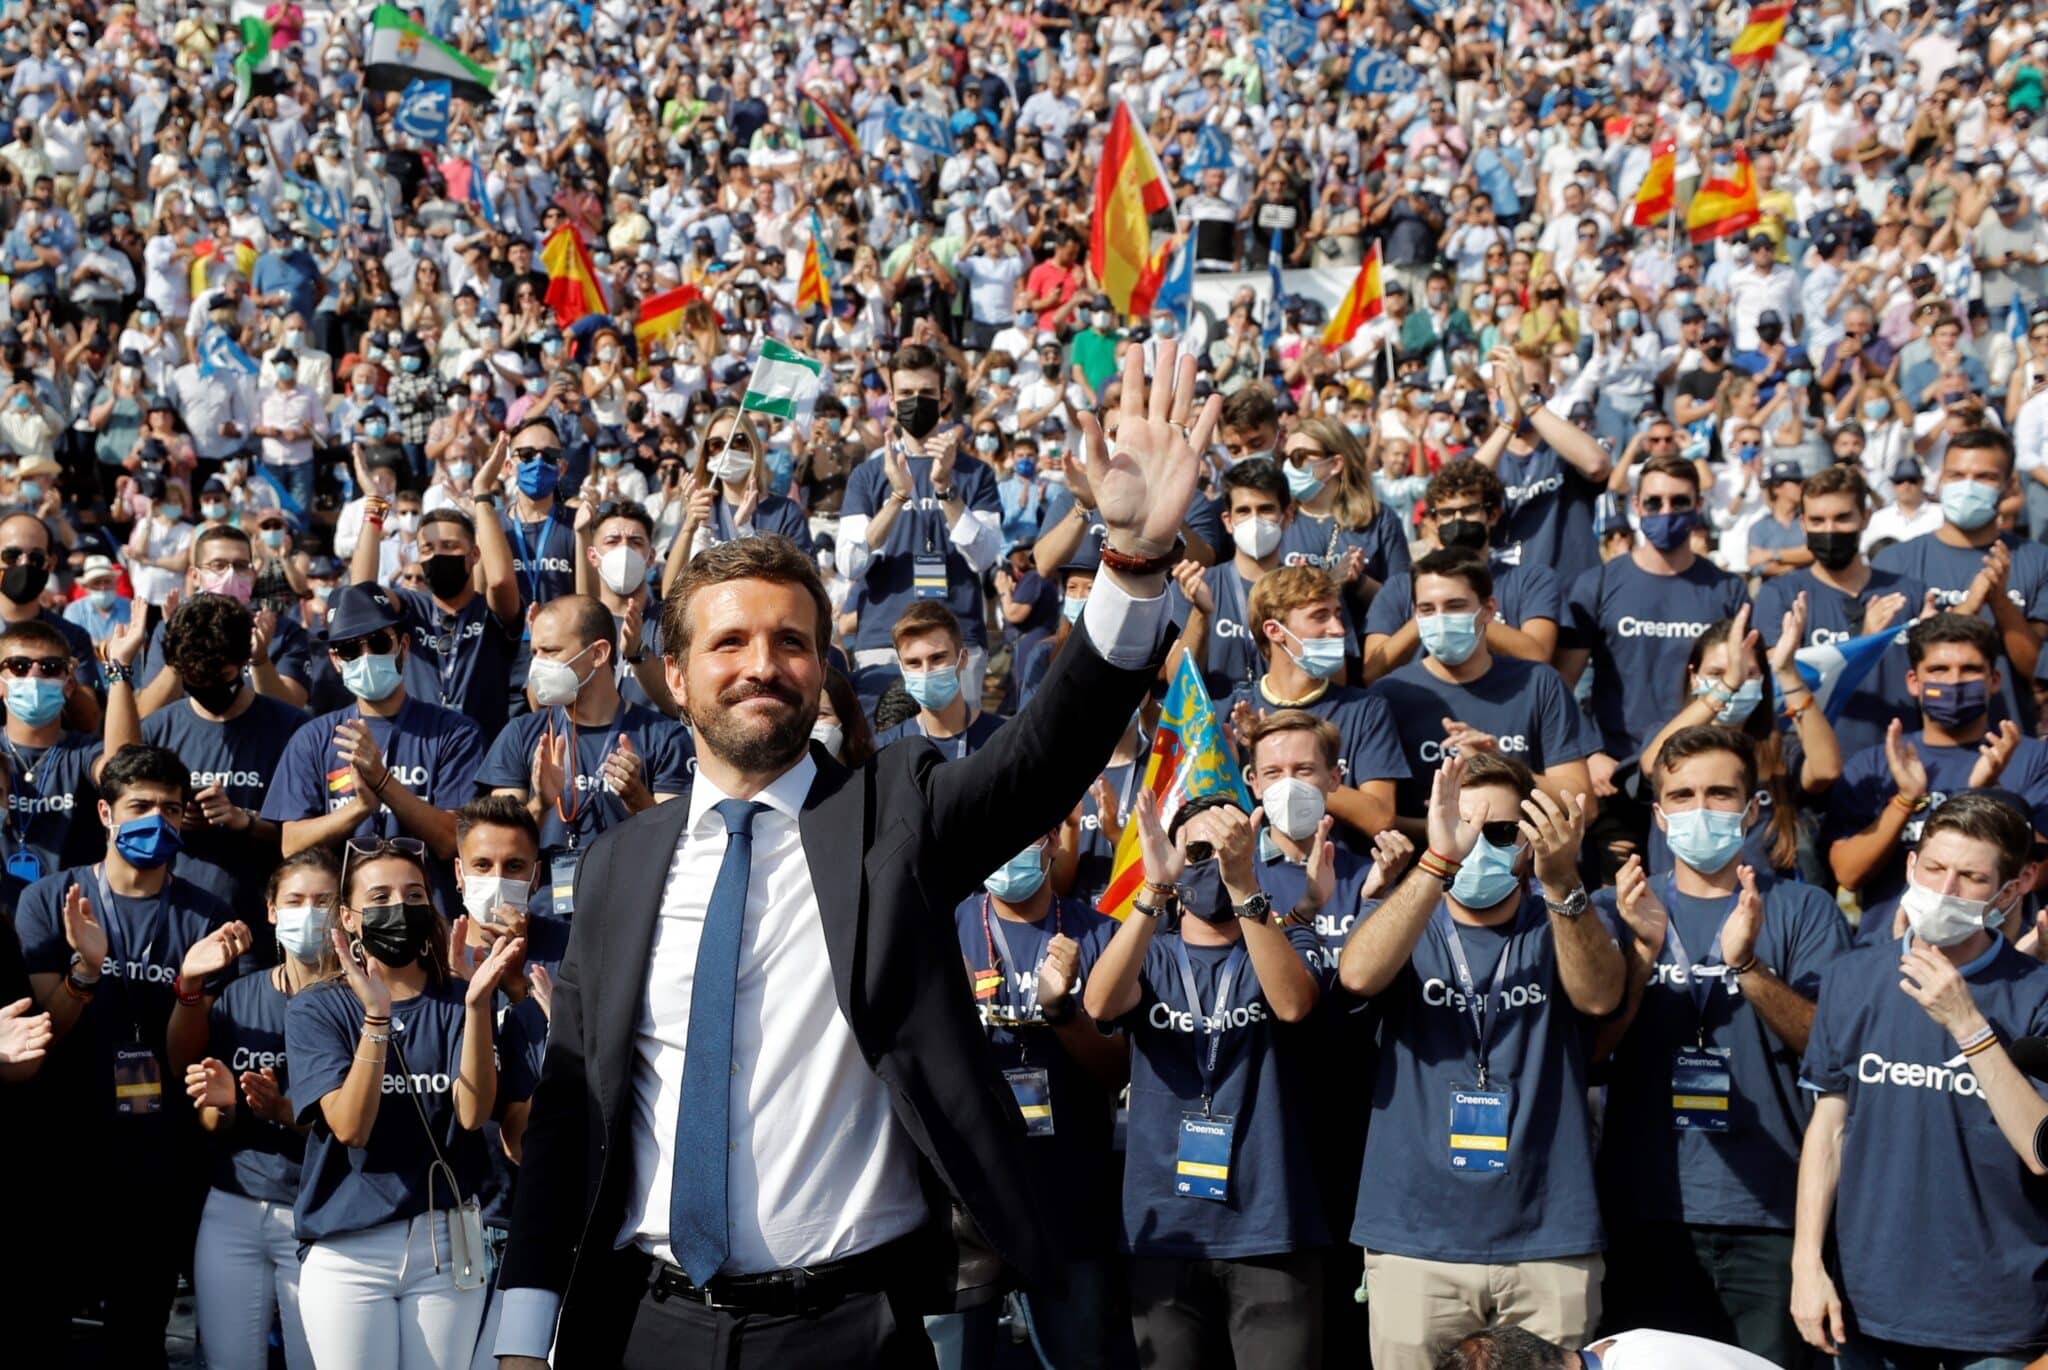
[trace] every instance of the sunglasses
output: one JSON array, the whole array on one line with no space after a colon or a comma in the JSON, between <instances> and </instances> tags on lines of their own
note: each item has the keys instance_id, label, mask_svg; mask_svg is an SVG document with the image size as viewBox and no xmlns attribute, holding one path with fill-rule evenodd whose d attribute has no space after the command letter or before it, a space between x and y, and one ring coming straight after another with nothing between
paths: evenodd
<instances>
[{"instance_id":1,"label":"sunglasses","mask_svg":"<svg viewBox=\"0 0 2048 1370\"><path fill-rule=\"evenodd\" d=\"M1643 513L1656 514L1665 512L1678 513L1690 511L1695 508L1695 498L1690 496L1676 496L1666 499L1660 496L1651 496L1639 500Z\"/></svg>"},{"instance_id":2,"label":"sunglasses","mask_svg":"<svg viewBox=\"0 0 2048 1370\"><path fill-rule=\"evenodd\" d=\"M18 547L0 548L0 565L12 566L26 559L28 565L35 568L41 568L47 565L48 556L45 550L37 548L26 549Z\"/></svg>"},{"instance_id":3,"label":"sunglasses","mask_svg":"<svg viewBox=\"0 0 2048 1370\"><path fill-rule=\"evenodd\" d=\"M386 837L366 844L351 838L346 844L340 880L341 890L347 890L348 868L351 861L362 862L392 855L405 856L424 866L427 850L425 843L419 839L408 837Z\"/></svg>"},{"instance_id":4,"label":"sunglasses","mask_svg":"<svg viewBox=\"0 0 2048 1370\"><path fill-rule=\"evenodd\" d=\"M1489 844L1497 848L1508 848L1517 845L1520 839L1519 821L1510 819L1487 822L1481 825L1481 837Z\"/></svg>"},{"instance_id":5,"label":"sunglasses","mask_svg":"<svg viewBox=\"0 0 2048 1370\"><path fill-rule=\"evenodd\" d=\"M388 655L396 650L396 636L391 629L379 629L363 637L330 644L330 650L336 658L344 662L355 661L366 651L374 655Z\"/></svg>"},{"instance_id":6,"label":"sunglasses","mask_svg":"<svg viewBox=\"0 0 2048 1370\"><path fill-rule=\"evenodd\" d=\"M723 436L706 438L704 449L707 456L715 456L725 451L729 446L734 450L752 451L753 447L752 439L743 433L729 437Z\"/></svg>"},{"instance_id":7,"label":"sunglasses","mask_svg":"<svg viewBox=\"0 0 2048 1370\"><path fill-rule=\"evenodd\" d=\"M552 463L560 460L562 449L539 446L526 446L513 449L511 454L515 460L521 463L540 461Z\"/></svg>"},{"instance_id":8,"label":"sunglasses","mask_svg":"<svg viewBox=\"0 0 2048 1370\"><path fill-rule=\"evenodd\" d=\"M25 678L34 674L46 679L62 679L69 675L72 663L68 657L40 657L10 656L0 659L0 672L15 678Z\"/></svg>"}]
</instances>

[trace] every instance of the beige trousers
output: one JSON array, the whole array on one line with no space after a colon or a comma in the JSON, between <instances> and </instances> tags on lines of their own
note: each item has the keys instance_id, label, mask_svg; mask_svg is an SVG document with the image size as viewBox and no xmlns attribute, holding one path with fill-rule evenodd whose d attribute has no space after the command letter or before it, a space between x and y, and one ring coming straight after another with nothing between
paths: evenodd
<instances>
[{"instance_id":1,"label":"beige trousers","mask_svg":"<svg viewBox=\"0 0 2048 1370\"><path fill-rule=\"evenodd\" d=\"M1589 1341L1600 1312L1600 1286L1605 1263L1599 1253L1573 1258L1489 1265L1442 1262L1368 1251L1364 1261L1370 1313L1370 1349L1374 1370L1429 1370L1443 1346L1469 1333L1493 1325L1517 1325L1574 1351Z\"/></svg>"}]
</instances>

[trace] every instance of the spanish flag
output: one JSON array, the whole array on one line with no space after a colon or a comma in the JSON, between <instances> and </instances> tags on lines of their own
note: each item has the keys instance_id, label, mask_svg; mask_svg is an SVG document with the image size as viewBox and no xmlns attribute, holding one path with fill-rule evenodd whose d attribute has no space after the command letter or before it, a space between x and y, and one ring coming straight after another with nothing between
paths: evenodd
<instances>
[{"instance_id":1,"label":"spanish flag","mask_svg":"<svg viewBox=\"0 0 2048 1370\"><path fill-rule=\"evenodd\" d=\"M1323 336L1325 350L1335 351L1349 342L1367 320L1381 316L1383 306L1380 242L1375 241L1369 248L1359 270L1346 295L1330 319Z\"/></svg>"},{"instance_id":2,"label":"spanish flag","mask_svg":"<svg viewBox=\"0 0 2048 1370\"><path fill-rule=\"evenodd\" d=\"M1215 793L1230 793L1247 813L1253 808L1240 768L1228 749L1216 711L1191 656L1183 653L1162 705L1162 711L1144 773L1144 789L1155 797L1163 828L1187 802ZM1126 821L1118 843L1109 884L1097 904L1098 910L1119 920L1127 917L1144 878L1137 823Z\"/></svg>"},{"instance_id":3,"label":"spanish flag","mask_svg":"<svg viewBox=\"0 0 2048 1370\"><path fill-rule=\"evenodd\" d=\"M836 140L857 165L862 159L861 149L854 130L848 121L806 88L799 86L799 94L810 110L815 112L815 123Z\"/></svg>"},{"instance_id":4,"label":"spanish flag","mask_svg":"<svg viewBox=\"0 0 2048 1370\"><path fill-rule=\"evenodd\" d=\"M832 306L830 277L822 247L822 227L812 210L811 219L812 232L801 266L795 306L800 314L814 304L828 314Z\"/></svg>"},{"instance_id":5,"label":"spanish flag","mask_svg":"<svg viewBox=\"0 0 2048 1370\"><path fill-rule=\"evenodd\" d=\"M1149 217L1173 209L1172 197L1165 175L1141 128L1126 105L1119 102L1104 141L1094 194L1089 267L1117 312L1127 316L1147 308L1163 277L1165 264L1155 252Z\"/></svg>"},{"instance_id":6,"label":"spanish flag","mask_svg":"<svg viewBox=\"0 0 2048 1370\"><path fill-rule=\"evenodd\" d=\"M1686 223L1691 242L1697 244L1737 233L1757 223L1760 218L1758 189L1746 149L1738 145L1734 151L1735 159L1732 175L1724 176L1712 170L1696 192L1686 213Z\"/></svg>"},{"instance_id":7,"label":"spanish flag","mask_svg":"<svg viewBox=\"0 0 2048 1370\"><path fill-rule=\"evenodd\" d=\"M195 298L223 280L221 272L238 274L247 279L251 274L258 254L252 245L245 240L223 242L208 237L194 244L194 254L189 273L191 293Z\"/></svg>"},{"instance_id":8,"label":"spanish flag","mask_svg":"<svg viewBox=\"0 0 2048 1370\"><path fill-rule=\"evenodd\" d=\"M1735 67L1768 62L1785 33L1790 5L1781 0L1751 6L1746 24L1731 46L1728 61Z\"/></svg>"},{"instance_id":9,"label":"spanish flag","mask_svg":"<svg viewBox=\"0 0 2048 1370\"><path fill-rule=\"evenodd\" d=\"M1631 222L1638 226L1645 226L1670 213L1675 205L1675 138L1666 138L1653 142L1651 165L1634 198Z\"/></svg>"},{"instance_id":10,"label":"spanish flag","mask_svg":"<svg viewBox=\"0 0 2048 1370\"><path fill-rule=\"evenodd\" d=\"M544 242L541 254L541 267L550 278L544 299L554 311L560 323L565 329L587 314L606 312L607 308L597 271L577 229L565 221Z\"/></svg>"},{"instance_id":11,"label":"spanish flag","mask_svg":"<svg viewBox=\"0 0 2048 1370\"><path fill-rule=\"evenodd\" d=\"M693 285L685 284L650 297L642 302L633 333L643 358L652 344L666 339L681 326L683 311L688 304L703 297L701 290Z\"/></svg>"}]
</instances>

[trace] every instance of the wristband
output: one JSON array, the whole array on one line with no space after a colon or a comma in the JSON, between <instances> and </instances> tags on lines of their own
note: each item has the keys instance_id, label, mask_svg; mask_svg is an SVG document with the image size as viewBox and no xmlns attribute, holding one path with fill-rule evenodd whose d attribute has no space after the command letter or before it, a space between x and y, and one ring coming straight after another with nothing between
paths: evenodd
<instances>
[{"instance_id":1,"label":"wristband","mask_svg":"<svg viewBox=\"0 0 2048 1370\"><path fill-rule=\"evenodd\" d=\"M1906 801L1902 795L1895 793L1887 803L1910 816L1918 813L1928 806L1930 800L1925 796L1913 801Z\"/></svg>"},{"instance_id":2,"label":"wristband","mask_svg":"<svg viewBox=\"0 0 2048 1370\"><path fill-rule=\"evenodd\" d=\"M1187 550L1184 537L1177 536L1173 545L1166 552L1154 557L1146 558L1117 550L1105 540L1100 549L1101 565L1124 574L1139 576L1168 573L1182 558Z\"/></svg>"},{"instance_id":3,"label":"wristband","mask_svg":"<svg viewBox=\"0 0 2048 1370\"><path fill-rule=\"evenodd\" d=\"M1994 1033L1987 1036L1984 1040L1969 1048L1962 1050L1960 1054L1967 1059L1985 1053L2000 1044Z\"/></svg>"},{"instance_id":4,"label":"wristband","mask_svg":"<svg viewBox=\"0 0 2048 1370\"><path fill-rule=\"evenodd\" d=\"M1078 1012L1074 994L1070 993L1055 1006L1049 1010L1041 1006L1041 1015L1048 1026L1057 1026L1072 1021Z\"/></svg>"},{"instance_id":5,"label":"wristband","mask_svg":"<svg viewBox=\"0 0 2048 1370\"><path fill-rule=\"evenodd\" d=\"M97 981L82 982L74 975L67 975L63 981L63 987L71 996L81 1001L89 1001L95 992Z\"/></svg>"},{"instance_id":6,"label":"wristband","mask_svg":"<svg viewBox=\"0 0 2048 1370\"><path fill-rule=\"evenodd\" d=\"M109 686L116 684L132 684L133 671L132 667L109 662L102 663L101 670Z\"/></svg>"},{"instance_id":7,"label":"wristband","mask_svg":"<svg viewBox=\"0 0 2048 1370\"><path fill-rule=\"evenodd\" d=\"M1782 712L1783 716L1789 720L1797 722L1803 714L1814 707L1813 701L1809 698L1805 702L1794 704L1788 702Z\"/></svg>"},{"instance_id":8,"label":"wristband","mask_svg":"<svg viewBox=\"0 0 2048 1370\"><path fill-rule=\"evenodd\" d=\"M205 996L202 982L202 988L187 996L182 987L182 977L180 977L179 986L176 990L176 997L179 1004L185 1006L195 1006L203 1002Z\"/></svg>"},{"instance_id":9,"label":"wristband","mask_svg":"<svg viewBox=\"0 0 2048 1370\"><path fill-rule=\"evenodd\" d=\"M1994 1030L1987 1024L1967 1037L1956 1039L1959 1050L1967 1054L1995 1037Z\"/></svg>"},{"instance_id":10,"label":"wristband","mask_svg":"<svg viewBox=\"0 0 2048 1370\"><path fill-rule=\"evenodd\" d=\"M1738 966L1729 967L1726 973L1730 976L1739 977L1750 972L1758 966L1758 957L1753 953L1745 962Z\"/></svg>"},{"instance_id":11,"label":"wristband","mask_svg":"<svg viewBox=\"0 0 2048 1370\"><path fill-rule=\"evenodd\" d=\"M388 1044L391 1040L391 1033L378 1034L365 1031L361 1036L361 1040L375 1044Z\"/></svg>"}]
</instances>

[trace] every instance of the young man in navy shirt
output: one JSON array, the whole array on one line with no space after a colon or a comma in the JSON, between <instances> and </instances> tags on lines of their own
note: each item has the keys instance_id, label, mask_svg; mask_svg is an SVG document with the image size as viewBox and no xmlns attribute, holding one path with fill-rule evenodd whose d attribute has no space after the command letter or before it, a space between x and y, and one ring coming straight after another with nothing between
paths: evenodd
<instances>
[{"instance_id":1,"label":"young man in navy shirt","mask_svg":"<svg viewBox=\"0 0 2048 1370\"><path fill-rule=\"evenodd\" d=\"M495 477L500 469L510 469L513 479L508 506L499 515L497 486L476 481L478 509L487 517L500 517L501 529L510 548L519 601L519 619L533 606L574 592L576 544L572 514L565 514L556 492L568 466L568 455L557 422L543 413L532 413L500 441L507 454L501 458L496 446L487 465ZM508 712L524 711L525 670L531 651L523 640L508 688Z\"/></svg>"},{"instance_id":2,"label":"young man in navy shirt","mask_svg":"<svg viewBox=\"0 0 2048 1370\"><path fill-rule=\"evenodd\" d=\"M1741 860L1745 831L1759 822L1753 744L1737 729L1707 724L1678 730L1665 742L1655 762L1656 820L1673 852L1673 871L1652 879L1638 856L1622 867L1615 889L1600 891L1595 903L1634 932L1624 1013L1600 1027L1602 1044L1613 1044L1598 1165L1609 1236L1603 1324L1608 1331L1646 1326L1734 1342L1780 1366L1802 1359L1801 1342L1789 1316L1791 1238L1799 1147L1808 1109L1796 1085L1822 972L1849 946L1847 927L1831 896L1814 886L1776 880Z\"/></svg>"},{"instance_id":3,"label":"young man in navy shirt","mask_svg":"<svg viewBox=\"0 0 2048 1370\"><path fill-rule=\"evenodd\" d=\"M64 721L69 728L86 733L97 731L101 721L101 677L92 641L87 631L44 607L41 598L48 584L57 550L50 527L32 513L20 512L0 517L0 627L35 621L47 623L69 642L75 681L88 688L74 692L67 700Z\"/></svg>"},{"instance_id":4,"label":"young man in navy shirt","mask_svg":"<svg viewBox=\"0 0 2048 1370\"><path fill-rule=\"evenodd\" d=\"M1841 779L1832 787L1819 842L1840 885L1856 891L1863 913L1857 936L1859 943L1884 942L1892 937L1898 900L1905 887L1909 852L1919 844L1925 814L1957 791L1997 786L2019 795L2030 810L2037 831L2048 830L2048 743L2024 735L2010 718L1993 728L1988 707L2000 688L1999 636L1986 619L1945 612L1915 623L1907 632L1908 687L1918 702L1922 726L1910 732L1894 717L1883 742L1846 758Z\"/></svg>"},{"instance_id":5,"label":"young man in navy shirt","mask_svg":"<svg viewBox=\"0 0 2048 1370\"><path fill-rule=\"evenodd\" d=\"M1521 358L1510 348L1496 348L1491 356L1493 396L1499 416L1472 458L1498 475L1505 488L1505 517L1499 541L1506 548L1519 548L1523 562L1549 567L1566 583L1599 563L1593 528L1594 507L1612 469L1611 459L1598 440L1530 392ZM1665 450L1676 457L1675 438Z\"/></svg>"},{"instance_id":6,"label":"young man in navy shirt","mask_svg":"<svg viewBox=\"0 0 2048 1370\"><path fill-rule=\"evenodd\" d=\"M252 609L253 621L261 631L262 653L250 652L251 681L257 693L283 701L295 708L304 708L309 699L311 638L303 626L289 617ZM185 597L213 595L250 607L256 580L255 549L246 532L230 524L209 524L196 535L192 547L192 563L185 573ZM177 701L183 684L175 672L167 672L166 624L159 621L133 667L137 711L145 718Z\"/></svg>"},{"instance_id":7,"label":"young man in navy shirt","mask_svg":"<svg viewBox=\"0 0 2048 1370\"><path fill-rule=\"evenodd\" d=\"M1793 1260L1792 1313L1806 1341L1835 1357L1842 1370L1896 1370L1935 1365L1973 1370L2019 1370L2048 1343L2048 1218L2041 1139L2048 1103L2006 1052L2014 1038L2048 1036L2048 969L1997 933L2002 909L2018 898L2034 836L2029 820L1999 795L1958 794L1929 815L1907 873L1907 931L1847 953L1826 974L1802 1069L1802 1084L1818 1095L1803 1139Z\"/></svg>"},{"instance_id":8,"label":"young man in navy shirt","mask_svg":"<svg viewBox=\"0 0 2048 1370\"><path fill-rule=\"evenodd\" d=\"M1530 768L1542 788L1552 795L1589 794L1586 729L1569 687L1549 664L1496 653L1491 646L1500 608L1491 571L1472 551L1442 549L1427 554L1414 565L1412 632L1427 654L1374 683L1373 694L1384 701L1399 733L1409 777L1397 787L1397 806L1409 836L1422 836L1430 780L1446 753L1485 749L1511 757Z\"/></svg>"},{"instance_id":9,"label":"young man in navy shirt","mask_svg":"<svg viewBox=\"0 0 2048 1370\"><path fill-rule=\"evenodd\" d=\"M536 708L511 722L492 744L475 776L478 786L521 801L538 825L544 894L543 908L562 918L573 914L574 873L580 853L602 834L634 814L687 791L692 745L681 725L658 712L622 701L614 669L616 626L609 611L594 598L572 594L537 609L529 625L533 656L527 685Z\"/></svg>"},{"instance_id":10,"label":"young man in navy shirt","mask_svg":"<svg viewBox=\"0 0 2048 1370\"><path fill-rule=\"evenodd\" d=\"M1194 652L1212 700L1227 700L1240 683L1252 683L1260 669L1259 635L1252 627L1248 600L1256 581L1281 565L1281 537L1294 512L1291 494L1279 467L1269 460L1252 459L1232 467L1222 478L1223 523L1235 547L1231 556L1207 568L1189 559L1175 567L1173 592L1189 609L1183 609L1185 649Z\"/></svg>"},{"instance_id":11,"label":"young man in navy shirt","mask_svg":"<svg viewBox=\"0 0 2048 1370\"><path fill-rule=\"evenodd\" d=\"M1425 853L1388 898L1355 926L1339 960L1342 988L1371 999L1382 1021L1381 1050L1351 1240L1363 1248L1372 1315L1371 1357L1376 1370L1430 1370L1435 1346L1499 1320L1517 1324L1571 1347L1586 1343L1598 1318L1604 1237L1594 1187L1587 1095L1592 1024L1621 1005L1625 982L1624 957L1576 874L1586 820L1581 798L1550 799L1521 762L1482 750L1444 761L1431 788ZM1542 889L1527 887L1532 867Z\"/></svg>"},{"instance_id":12,"label":"young man in navy shirt","mask_svg":"<svg viewBox=\"0 0 2048 1370\"><path fill-rule=\"evenodd\" d=\"M615 663L621 697L632 704L644 706L674 717L678 711L662 675L658 601L648 579L654 553L654 523L644 506L631 500L579 507L575 530L582 550L578 574L579 593L594 595L611 613L618 627Z\"/></svg>"},{"instance_id":13,"label":"young man in navy shirt","mask_svg":"<svg viewBox=\"0 0 2048 1370\"><path fill-rule=\"evenodd\" d=\"M911 602L893 628L896 656L905 690L920 709L916 715L876 734L876 748L906 738L923 737L931 741L947 759L961 759L979 749L1004 720L981 709L980 695L969 695L968 649L959 624L945 604L929 600Z\"/></svg>"},{"instance_id":14,"label":"young man in navy shirt","mask_svg":"<svg viewBox=\"0 0 2048 1370\"><path fill-rule=\"evenodd\" d=\"M1282 709L1301 709L1336 726L1340 739L1336 761L1337 786L1327 807L1344 829L1343 837L1362 851L1369 837L1394 825L1396 786L1409 778L1389 709L1369 691L1340 683L1344 669L1345 628L1338 584L1328 572L1311 565L1281 567L1260 578L1251 591L1245 619L1252 628L1263 672L1255 682L1242 683L1224 704L1241 736L1258 716Z\"/></svg>"},{"instance_id":15,"label":"young man in navy shirt","mask_svg":"<svg viewBox=\"0 0 2048 1370\"><path fill-rule=\"evenodd\" d=\"M963 677L964 692L978 701L987 660L984 595L980 579L1002 555L1001 512L994 473L979 458L959 451L963 431L953 423L940 430L946 364L932 348L912 342L893 354L888 369L894 415L886 445L850 473L840 511L839 552L846 576L865 587L867 600L853 644L856 667L892 664L894 652L890 629L914 601L935 601L951 610L964 632L969 650Z\"/></svg>"},{"instance_id":16,"label":"young man in navy shirt","mask_svg":"<svg viewBox=\"0 0 2048 1370\"><path fill-rule=\"evenodd\" d=\"M70 838L78 805L91 797L91 786L107 755L100 736L67 730L62 721L69 699L79 691L70 640L43 621L30 620L0 630L0 678L5 684L5 799L4 890L13 898L27 885L58 869L72 853Z\"/></svg>"}]
</instances>

